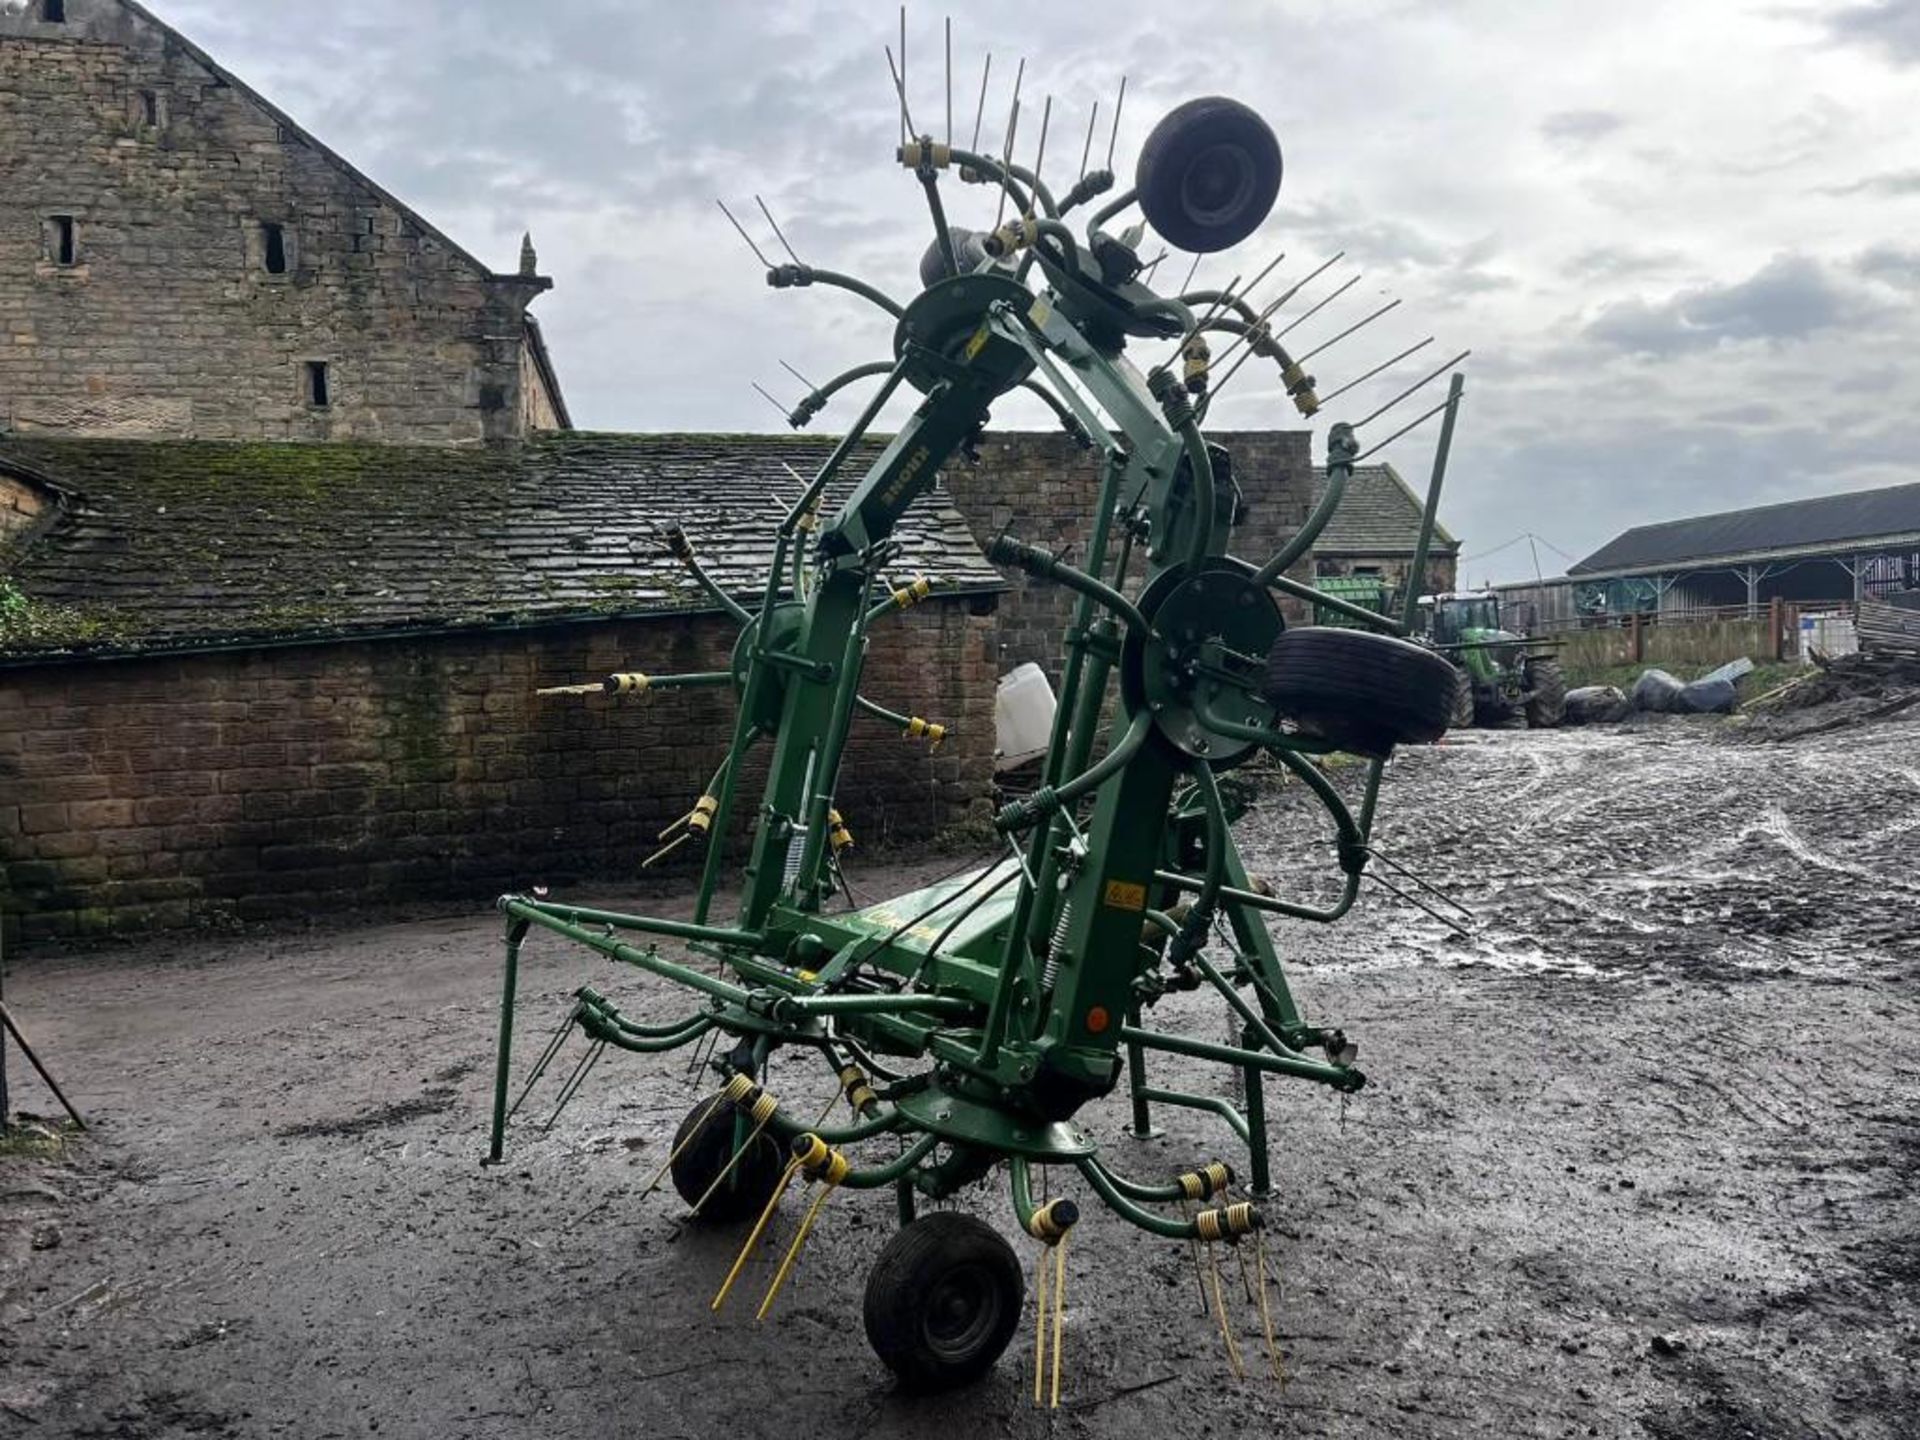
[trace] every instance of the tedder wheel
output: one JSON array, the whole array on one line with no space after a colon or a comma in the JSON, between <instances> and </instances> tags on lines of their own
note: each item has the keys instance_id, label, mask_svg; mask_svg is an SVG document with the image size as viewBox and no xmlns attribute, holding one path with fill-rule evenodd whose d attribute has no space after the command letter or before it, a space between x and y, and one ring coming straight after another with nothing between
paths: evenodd
<instances>
[{"instance_id":1,"label":"tedder wheel","mask_svg":"<svg viewBox=\"0 0 1920 1440\"><path fill-rule=\"evenodd\" d=\"M674 1188L690 1206L699 1202L732 1160L736 1146L736 1119L744 1115L731 1101L722 1101L708 1113L714 1097L700 1100L681 1122L674 1137L675 1156L670 1167ZM764 1130L749 1142L748 1150L696 1212L700 1219L724 1223L758 1217L778 1184L787 1163L780 1144ZM698 1135L686 1144L696 1125L701 1126Z\"/></svg>"},{"instance_id":2,"label":"tedder wheel","mask_svg":"<svg viewBox=\"0 0 1920 1440\"><path fill-rule=\"evenodd\" d=\"M873 1350L907 1389L937 1391L969 1383L990 1369L1011 1340L1020 1320L1025 1280L1012 1247L993 1227L968 1214L935 1211L900 1229L883 1248L868 1279L864 1303L865 1330Z\"/></svg>"},{"instance_id":3,"label":"tedder wheel","mask_svg":"<svg viewBox=\"0 0 1920 1440\"><path fill-rule=\"evenodd\" d=\"M1237 101L1217 96L1192 99L1171 111L1154 127L1138 154L1135 183L1140 208L1156 232L1171 245L1190 252L1213 252L1229 248L1255 232L1271 210L1281 185L1283 164L1279 143L1267 123L1253 110Z\"/></svg>"},{"instance_id":4,"label":"tedder wheel","mask_svg":"<svg viewBox=\"0 0 1920 1440\"><path fill-rule=\"evenodd\" d=\"M1560 726L1565 718L1567 686L1563 669L1559 661L1550 657L1526 660L1523 673L1524 683L1531 696L1525 707L1528 728L1554 728Z\"/></svg>"},{"instance_id":5,"label":"tedder wheel","mask_svg":"<svg viewBox=\"0 0 1920 1440\"><path fill-rule=\"evenodd\" d=\"M1475 700L1471 673L1463 668L1456 668L1453 710L1449 725L1450 730L1472 728L1475 718Z\"/></svg>"},{"instance_id":6,"label":"tedder wheel","mask_svg":"<svg viewBox=\"0 0 1920 1440\"><path fill-rule=\"evenodd\" d=\"M1433 650L1394 637L1339 627L1303 627L1284 631L1269 652L1264 697L1280 714L1344 750L1369 757L1383 757L1398 743L1432 743L1446 731L1453 717L1458 685L1455 667Z\"/></svg>"}]
</instances>

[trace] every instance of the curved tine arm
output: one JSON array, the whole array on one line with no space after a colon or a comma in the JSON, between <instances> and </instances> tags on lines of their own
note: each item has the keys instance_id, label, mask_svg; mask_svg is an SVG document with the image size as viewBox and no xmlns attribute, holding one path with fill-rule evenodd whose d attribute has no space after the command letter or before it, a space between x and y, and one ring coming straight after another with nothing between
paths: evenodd
<instances>
[{"instance_id":1,"label":"curved tine arm","mask_svg":"<svg viewBox=\"0 0 1920 1440\"><path fill-rule=\"evenodd\" d=\"M1032 214L1033 203L1028 190L1020 183L1023 179L1030 184L1032 176L1017 165L1003 169L1000 159L956 148L950 152L954 163L966 169L976 171L992 183L1004 183L1019 214ZM1043 213L1047 218L1057 218L1058 213L1051 196L1043 187L1041 198Z\"/></svg>"},{"instance_id":2,"label":"curved tine arm","mask_svg":"<svg viewBox=\"0 0 1920 1440\"><path fill-rule=\"evenodd\" d=\"M1035 547L1003 535L996 538L989 547L988 558L997 563L1012 564L1039 578L1051 580L1075 592L1088 596L1120 618L1132 631L1144 636L1149 628L1145 619L1134 603L1103 582Z\"/></svg>"},{"instance_id":3,"label":"curved tine arm","mask_svg":"<svg viewBox=\"0 0 1920 1440\"><path fill-rule=\"evenodd\" d=\"M703 588L738 624L745 625L751 623L755 617L746 607L724 590L703 566L696 556L689 555L682 558L682 564Z\"/></svg>"},{"instance_id":4,"label":"curved tine arm","mask_svg":"<svg viewBox=\"0 0 1920 1440\"><path fill-rule=\"evenodd\" d=\"M852 1170L839 1182L843 1187L851 1189L870 1189L892 1184L906 1176L931 1154L940 1142L939 1137L931 1134L924 1134L894 1159L874 1168Z\"/></svg>"},{"instance_id":5,"label":"curved tine arm","mask_svg":"<svg viewBox=\"0 0 1920 1440\"><path fill-rule=\"evenodd\" d=\"M1106 221L1115 217L1135 202L1138 194L1134 188L1130 187L1118 194L1099 210L1095 212L1088 222L1085 232L1091 237L1097 233Z\"/></svg>"},{"instance_id":6,"label":"curved tine arm","mask_svg":"<svg viewBox=\"0 0 1920 1440\"><path fill-rule=\"evenodd\" d=\"M1051 409L1069 435L1085 444L1092 444L1092 439L1084 425L1052 391L1031 377L1020 381L1019 387L1035 394Z\"/></svg>"},{"instance_id":7,"label":"curved tine arm","mask_svg":"<svg viewBox=\"0 0 1920 1440\"><path fill-rule=\"evenodd\" d=\"M888 360L863 363L849 368L834 377L804 398L793 414L803 422L809 421L823 409L834 395L847 386L862 379L890 374L895 367L895 361Z\"/></svg>"},{"instance_id":8,"label":"curved tine arm","mask_svg":"<svg viewBox=\"0 0 1920 1440\"><path fill-rule=\"evenodd\" d=\"M1184 293L1176 298L1189 306L1211 306L1226 303L1241 316L1246 326L1259 323L1258 313L1240 296L1217 290L1204 289Z\"/></svg>"},{"instance_id":9,"label":"curved tine arm","mask_svg":"<svg viewBox=\"0 0 1920 1440\"><path fill-rule=\"evenodd\" d=\"M771 267L767 273L767 283L773 288L788 288L805 287L816 283L844 289L865 299L885 310L897 320L905 317L904 307L872 285L842 273L796 264Z\"/></svg>"},{"instance_id":10,"label":"curved tine arm","mask_svg":"<svg viewBox=\"0 0 1920 1440\"><path fill-rule=\"evenodd\" d=\"M1138 1227L1165 1238L1184 1240L1195 1238L1197 1233L1193 1222L1176 1220L1146 1210L1121 1190L1114 1179L1094 1157L1088 1156L1076 1161L1076 1167L1104 1202L1119 1215Z\"/></svg>"},{"instance_id":11,"label":"curved tine arm","mask_svg":"<svg viewBox=\"0 0 1920 1440\"><path fill-rule=\"evenodd\" d=\"M1294 563L1308 552L1339 507L1351 475L1358 446L1351 427L1343 423L1332 427L1328 443L1327 485L1321 499L1298 532L1251 577L1257 585L1270 585Z\"/></svg>"}]
</instances>

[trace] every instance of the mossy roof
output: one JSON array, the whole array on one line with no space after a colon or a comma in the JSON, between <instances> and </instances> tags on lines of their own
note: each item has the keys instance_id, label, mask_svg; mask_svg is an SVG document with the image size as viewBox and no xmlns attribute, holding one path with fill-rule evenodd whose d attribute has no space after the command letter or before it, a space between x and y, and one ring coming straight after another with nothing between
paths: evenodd
<instances>
[{"instance_id":1,"label":"mossy roof","mask_svg":"<svg viewBox=\"0 0 1920 1440\"><path fill-rule=\"evenodd\" d=\"M759 598L776 522L802 487L788 470L813 474L835 442L829 437L754 435L615 435L569 431L512 446L462 449L364 445L11 439L0 442L0 468L51 482L69 494L62 514L0 560L0 658L134 652L393 631L483 627L712 608L712 601L666 552L660 535L673 522L683 525L710 572L732 593ZM943 489L915 504L898 528L900 575L926 574L945 591L982 591L1003 586ZM857 449L841 473L856 478L880 447Z\"/></svg>"},{"instance_id":2,"label":"mossy roof","mask_svg":"<svg viewBox=\"0 0 1920 1440\"><path fill-rule=\"evenodd\" d=\"M1338 510L1314 543L1316 556L1360 555L1369 556L1404 554L1411 556L1416 549L1425 504L1390 464L1355 466ZM1432 545L1437 554L1457 553L1458 542L1443 525L1436 524ZM1325 467L1316 467L1314 481L1316 502L1322 497L1327 481Z\"/></svg>"}]
</instances>

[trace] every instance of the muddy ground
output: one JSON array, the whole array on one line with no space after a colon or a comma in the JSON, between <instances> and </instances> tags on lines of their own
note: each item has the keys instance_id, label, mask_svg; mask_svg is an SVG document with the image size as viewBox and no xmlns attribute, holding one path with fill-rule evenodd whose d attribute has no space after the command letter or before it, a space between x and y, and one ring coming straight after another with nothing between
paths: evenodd
<instances>
[{"instance_id":1,"label":"muddy ground","mask_svg":"<svg viewBox=\"0 0 1920 1440\"><path fill-rule=\"evenodd\" d=\"M481 1169L498 959L487 914L304 936L183 940L19 962L8 994L98 1128L60 1164L0 1160L0 1432L37 1437L340 1436L1090 1435L1888 1437L1920 1434L1920 865L1920 723L1903 721L1780 744L1728 744L1719 721L1675 721L1607 732L1474 733L1391 767L1381 848L1474 908L1466 937L1375 889L1343 927L1279 926L1303 1005L1358 1037L1372 1084L1348 1101L1296 1082L1272 1086L1281 1189L1272 1206L1288 1384L1233 1380L1182 1249L1134 1232L1095 1206L1072 1245L1063 1412L1031 1409L1028 1335L973 1392L931 1401L897 1396L864 1345L858 1311L867 1260L893 1224L885 1195L837 1196L771 1321L706 1308L738 1238L686 1226L671 1195L635 1196L698 1088L681 1065L609 1057L549 1136L521 1125L504 1169ZM590 978L636 1015L665 1013L652 986L547 938L529 943L523 1044ZM1294 791L1269 797L1240 827L1258 869L1295 891L1326 885L1321 825ZM1226 1152L1216 1121L1168 1112L1162 1140L1132 1142L1112 1101L1093 1117L1115 1163L1138 1175ZM1205 1035L1224 1030L1217 1002L1188 994L1158 1016ZM1162 1077L1227 1094L1224 1076L1170 1064ZM797 1064L773 1075L781 1093L829 1093ZM855 883L874 893L903 878L870 867ZM972 1205L1005 1226L997 1192Z\"/></svg>"}]
</instances>

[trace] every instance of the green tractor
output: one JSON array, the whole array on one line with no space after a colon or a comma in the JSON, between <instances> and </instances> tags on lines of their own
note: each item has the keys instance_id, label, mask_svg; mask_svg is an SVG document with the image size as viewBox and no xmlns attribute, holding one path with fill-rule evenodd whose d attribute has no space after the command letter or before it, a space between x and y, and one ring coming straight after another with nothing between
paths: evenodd
<instances>
[{"instance_id":1,"label":"green tractor","mask_svg":"<svg viewBox=\"0 0 1920 1440\"><path fill-rule=\"evenodd\" d=\"M1563 668L1550 643L1533 640L1502 627L1499 596L1491 591L1424 596L1419 601L1428 643L1454 663L1458 674L1452 728L1463 728L1474 724L1499 725L1517 714L1524 715L1529 728L1557 728L1564 719L1567 689Z\"/></svg>"}]
</instances>

